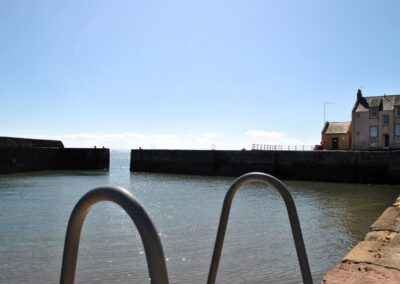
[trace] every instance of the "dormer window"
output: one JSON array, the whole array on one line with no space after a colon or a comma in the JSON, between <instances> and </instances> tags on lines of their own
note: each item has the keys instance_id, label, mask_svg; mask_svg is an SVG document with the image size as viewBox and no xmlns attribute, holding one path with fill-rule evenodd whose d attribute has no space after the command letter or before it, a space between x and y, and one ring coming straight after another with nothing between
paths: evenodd
<instances>
[{"instance_id":1,"label":"dormer window","mask_svg":"<svg viewBox=\"0 0 400 284\"><path fill-rule=\"evenodd\" d=\"M378 108L373 107L375 108L370 108L370 119L376 119L378 116Z\"/></svg>"}]
</instances>

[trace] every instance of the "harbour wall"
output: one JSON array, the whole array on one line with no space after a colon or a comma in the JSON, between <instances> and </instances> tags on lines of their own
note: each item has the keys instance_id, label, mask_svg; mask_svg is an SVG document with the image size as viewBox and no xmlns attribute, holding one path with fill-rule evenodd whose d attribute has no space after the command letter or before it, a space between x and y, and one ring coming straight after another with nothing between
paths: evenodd
<instances>
[{"instance_id":1,"label":"harbour wall","mask_svg":"<svg viewBox=\"0 0 400 284\"><path fill-rule=\"evenodd\" d=\"M366 235L365 240L358 243L342 260L335 268L328 272L322 280L321 284L340 284L363 283L377 284L386 283L400 283L400 196L393 205L387 208L384 212L370 227L370 232Z\"/></svg>"},{"instance_id":2,"label":"harbour wall","mask_svg":"<svg viewBox=\"0 0 400 284\"><path fill-rule=\"evenodd\" d=\"M0 137L0 149L7 148L64 148L62 141L56 140L33 139L26 138L6 137L5 137Z\"/></svg>"},{"instance_id":3,"label":"harbour wall","mask_svg":"<svg viewBox=\"0 0 400 284\"><path fill-rule=\"evenodd\" d=\"M110 154L109 149L103 148L64 148L62 141L28 139L5 137L0 137L0 174L16 173L21 172L56 170L92 170L109 169Z\"/></svg>"},{"instance_id":4,"label":"harbour wall","mask_svg":"<svg viewBox=\"0 0 400 284\"><path fill-rule=\"evenodd\" d=\"M246 173L257 171L267 173L282 179L339 182L358 183L377 183L400 184L400 151L253 151L195 150L153 150L133 149L131 153L130 171L135 172L145 172L200 175L221 176L239 176Z\"/></svg>"}]
</instances>

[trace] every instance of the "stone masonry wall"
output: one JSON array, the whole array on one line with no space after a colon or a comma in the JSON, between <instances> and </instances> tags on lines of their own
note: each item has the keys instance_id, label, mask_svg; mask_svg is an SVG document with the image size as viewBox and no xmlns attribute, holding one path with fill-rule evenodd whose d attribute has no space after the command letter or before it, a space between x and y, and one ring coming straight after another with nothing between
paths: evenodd
<instances>
[{"instance_id":1,"label":"stone masonry wall","mask_svg":"<svg viewBox=\"0 0 400 284\"><path fill-rule=\"evenodd\" d=\"M64 148L64 146L62 142L58 140L54 140L34 139L23 138L5 137L0 137L0 149L5 148Z\"/></svg>"},{"instance_id":2,"label":"stone masonry wall","mask_svg":"<svg viewBox=\"0 0 400 284\"><path fill-rule=\"evenodd\" d=\"M148 172L182 174L208 175L219 176L238 176L250 172L256 171L268 173L282 179L360 183L379 183L396 184L400 183L400 151L374 152L368 151L241 151L194 150L132 150L130 170L134 172Z\"/></svg>"},{"instance_id":3,"label":"stone masonry wall","mask_svg":"<svg viewBox=\"0 0 400 284\"><path fill-rule=\"evenodd\" d=\"M7 149L0 149L0 173L3 174L20 172L37 171L42 171L56 169L58 168L58 157L59 149L53 148L11 148Z\"/></svg>"},{"instance_id":4,"label":"stone masonry wall","mask_svg":"<svg viewBox=\"0 0 400 284\"><path fill-rule=\"evenodd\" d=\"M35 171L58 170L90 170L109 169L109 149L80 148L15 148L1 149L0 147L0 174Z\"/></svg>"}]
</instances>

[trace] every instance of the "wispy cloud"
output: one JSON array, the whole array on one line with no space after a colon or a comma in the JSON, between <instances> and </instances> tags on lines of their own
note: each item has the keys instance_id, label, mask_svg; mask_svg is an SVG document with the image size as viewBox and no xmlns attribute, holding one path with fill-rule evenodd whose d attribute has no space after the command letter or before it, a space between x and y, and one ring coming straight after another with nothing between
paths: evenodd
<instances>
[{"instance_id":1,"label":"wispy cloud","mask_svg":"<svg viewBox=\"0 0 400 284\"><path fill-rule=\"evenodd\" d=\"M114 133L108 134L86 133L82 134L75 134L63 135L60 137L66 145L84 145L93 147L93 145L102 146L119 149L129 149L141 147L146 148L154 148L158 147L165 148L173 148L181 146L181 139L176 135L167 133L153 134L131 133Z\"/></svg>"},{"instance_id":2,"label":"wispy cloud","mask_svg":"<svg viewBox=\"0 0 400 284\"><path fill-rule=\"evenodd\" d=\"M68 134L59 136L60 139L125 139L136 140L157 139L172 139L176 138L176 135L170 134L157 134L153 135L136 133L117 133L109 134L87 133L78 133L76 134Z\"/></svg>"},{"instance_id":3,"label":"wispy cloud","mask_svg":"<svg viewBox=\"0 0 400 284\"><path fill-rule=\"evenodd\" d=\"M205 138L212 138L221 137L225 135L221 133L220 133L205 133L201 135Z\"/></svg>"},{"instance_id":4,"label":"wispy cloud","mask_svg":"<svg viewBox=\"0 0 400 284\"><path fill-rule=\"evenodd\" d=\"M302 141L296 138L290 136L283 132L272 131L258 130L249 130L244 133L247 138L246 140L253 144L276 145L305 145L304 141Z\"/></svg>"},{"instance_id":5,"label":"wispy cloud","mask_svg":"<svg viewBox=\"0 0 400 284\"><path fill-rule=\"evenodd\" d=\"M57 136L46 136L42 135L36 136L34 138L62 140L66 147L100 147L104 146L108 148L120 149L147 148L170 149L209 149L213 147L217 144L226 147L230 148L234 147L224 144L223 139L224 134L220 133L204 133L184 135L180 135L168 133L159 133L153 134L143 133L127 132L125 133L108 133L104 134L98 133L79 133L65 134Z\"/></svg>"},{"instance_id":6,"label":"wispy cloud","mask_svg":"<svg viewBox=\"0 0 400 284\"><path fill-rule=\"evenodd\" d=\"M62 140L66 147L105 147L113 149L136 149L140 147L146 149L152 148L159 149L215 149L238 150L244 148L251 149L252 144L279 145L303 145L303 142L282 132L259 130L248 130L248 131L236 134L231 133L229 134L217 132L199 133L148 133L127 132L119 133L78 133L64 134L57 136L29 136L33 138L51 139Z\"/></svg>"},{"instance_id":7,"label":"wispy cloud","mask_svg":"<svg viewBox=\"0 0 400 284\"><path fill-rule=\"evenodd\" d=\"M285 134L286 133L272 131L256 130L250 130L244 133L244 134L250 137L259 137L270 138L274 139L283 137Z\"/></svg>"}]
</instances>

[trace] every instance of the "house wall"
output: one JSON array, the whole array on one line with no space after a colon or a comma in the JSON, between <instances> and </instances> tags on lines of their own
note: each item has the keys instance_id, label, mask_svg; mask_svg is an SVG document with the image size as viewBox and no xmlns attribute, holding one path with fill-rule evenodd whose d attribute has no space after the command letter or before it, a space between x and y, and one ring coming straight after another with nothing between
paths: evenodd
<instances>
[{"instance_id":1,"label":"house wall","mask_svg":"<svg viewBox=\"0 0 400 284\"><path fill-rule=\"evenodd\" d=\"M323 149L332 150L332 139L334 138L338 138L339 143L338 148L338 150L349 150L350 148L350 134L324 134L322 138L323 138L324 144Z\"/></svg>"},{"instance_id":2,"label":"house wall","mask_svg":"<svg viewBox=\"0 0 400 284\"><path fill-rule=\"evenodd\" d=\"M389 134L389 148L400 148L400 136L396 136L395 129L396 123L400 123L400 117L395 117L395 112L392 110L387 110L383 111L379 111L377 119L370 119L368 111L364 112L352 112L352 150L358 150L377 149L384 148L385 144L385 140L384 136ZM378 130L378 136L375 138L370 137L370 126L377 126ZM383 116L388 114L389 118L389 126L383 126Z\"/></svg>"},{"instance_id":3,"label":"house wall","mask_svg":"<svg viewBox=\"0 0 400 284\"><path fill-rule=\"evenodd\" d=\"M398 148L400 148L400 136L396 136L395 130L396 124L400 124L400 116L395 116L395 114L394 112L393 119L393 147Z\"/></svg>"},{"instance_id":4,"label":"house wall","mask_svg":"<svg viewBox=\"0 0 400 284\"><path fill-rule=\"evenodd\" d=\"M352 149L356 150L367 149L370 147L369 144L369 112L353 112L352 115Z\"/></svg>"},{"instance_id":5,"label":"house wall","mask_svg":"<svg viewBox=\"0 0 400 284\"><path fill-rule=\"evenodd\" d=\"M385 147L385 141L384 136L387 135L389 136L389 147L393 147L394 145L394 124L393 120L394 116L394 111L392 110L390 111L381 111L379 114L379 120L378 135L379 147ZM383 115L388 115L389 117L389 125L384 127L383 123Z\"/></svg>"},{"instance_id":6,"label":"house wall","mask_svg":"<svg viewBox=\"0 0 400 284\"><path fill-rule=\"evenodd\" d=\"M369 148L378 148L382 147L381 143L380 142L380 137L382 134L381 123L380 125L381 118L382 116L380 112L376 119L372 119L368 117L367 121L367 125L369 125L368 132L367 136L368 138L369 143L367 144ZM373 138L369 136L369 132L371 127L372 127L375 126L378 128L378 133L376 138Z\"/></svg>"}]
</instances>

